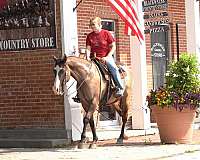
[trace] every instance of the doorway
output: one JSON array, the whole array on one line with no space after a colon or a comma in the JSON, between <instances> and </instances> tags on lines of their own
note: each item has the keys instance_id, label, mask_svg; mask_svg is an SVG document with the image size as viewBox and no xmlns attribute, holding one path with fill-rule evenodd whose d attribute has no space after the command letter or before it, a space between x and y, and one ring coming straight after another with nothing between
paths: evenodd
<instances>
[{"instance_id":1,"label":"doorway","mask_svg":"<svg viewBox=\"0 0 200 160\"><path fill-rule=\"evenodd\" d=\"M112 106L103 106L100 108L99 121L99 126L104 128L108 128L116 126L119 126L120 122L120 117L117 112L116 112ZM115 39L116 35L116 25L114 20L108 19L102 19L102 28L109 31ZM116 53L114 53L114 57L116 60Z\"/></svg>"}]
</instances>

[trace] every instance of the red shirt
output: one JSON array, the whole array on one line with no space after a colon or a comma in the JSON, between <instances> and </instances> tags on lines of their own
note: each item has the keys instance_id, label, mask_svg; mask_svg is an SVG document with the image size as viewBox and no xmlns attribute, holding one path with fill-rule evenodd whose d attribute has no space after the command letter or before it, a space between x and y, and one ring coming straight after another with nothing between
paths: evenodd
<instances>
[{"instance_id":1,"label":"red shirt","mask_svg":"<svg viewBox=\"0 0 200 160\"><path fill-rule=\"evenodd\" d=\"M93 54L96 53L96 56L99 57L103 57L107 56L107 55L111 49L110 47L110 43L111 44L115 41L113 37L109 31L103 29L99 32L100 33L92 32L87 35L86 42L86 46L90 46L91 48L91 55L90 55L91 57L95 55Z\"/></svg>"}]
</instances>

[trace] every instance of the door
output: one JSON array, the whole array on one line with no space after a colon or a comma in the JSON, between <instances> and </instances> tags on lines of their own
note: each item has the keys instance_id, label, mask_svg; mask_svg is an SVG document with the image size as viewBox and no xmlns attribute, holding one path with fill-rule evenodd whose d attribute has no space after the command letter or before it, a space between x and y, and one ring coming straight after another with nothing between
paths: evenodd
<instances>
[{"instance_id":1,"label":"door","mask_svg":"<svg viewBox=\"0 0 200 160\"><path fill-rule=\"evenodd\" d=\"M104 128L107 127L114 126L118 126L120 121L119 119L121 118L119 116L112 106L103 106L100 108L99 121L99 126ZM108 30L113 36L115 38L116 29L115 25L115 21L114 20L106 19L102 19L102 28ZM116 60L116 54L115 52L114 57Z\"/></svg>"}]
</instances>

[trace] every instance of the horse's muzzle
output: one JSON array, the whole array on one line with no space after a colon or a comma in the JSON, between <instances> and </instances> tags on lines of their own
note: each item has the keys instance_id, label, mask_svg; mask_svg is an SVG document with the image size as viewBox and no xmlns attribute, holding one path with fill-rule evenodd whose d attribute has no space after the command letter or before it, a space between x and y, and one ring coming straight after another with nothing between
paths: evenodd
<instances>
[{"instance_id":1,"label":"horse's muzzle","mask_svg":"<svg viewBox=\"0 0 200 160\"><path fill-rule=\"evenodd\" d=\"M53 85L52 89L55 95L61 95L61 96L65 93L57 88L57 90Z\"/></svg>"}]
</instances>

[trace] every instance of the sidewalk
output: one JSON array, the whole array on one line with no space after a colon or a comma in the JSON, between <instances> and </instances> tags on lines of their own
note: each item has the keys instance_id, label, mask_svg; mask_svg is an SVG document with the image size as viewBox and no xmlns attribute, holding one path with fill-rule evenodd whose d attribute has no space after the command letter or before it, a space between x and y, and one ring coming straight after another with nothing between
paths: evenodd
<instances>
[{"instance_id":1,"label":"sidewalk","mask_svg":"<svg viewBox=\"0 0 200 160\"><path fill-rule=\"evenodd\" d=\"M120 127L111 128L113 127L109 128L97 129L97 134L99 141L105 140L116 139L119 137L121 131L121 127L119 126ZM153 135L157 133L158 133L158 129L156 128L152 128L144 130L140 129L142 130L137 130L127 129L125 132L126 136L131 137L143 136L148 135ZM91 142L93 138L92 133L91 131L86 133L88 138Z\"/></svg>"},{"instance_id":2,"label":"sidewalk","mask_svg":"<svg viewBox=\"0 0 200 160\"><path fill-rule=\"evenodd\" d=\"M66 147L62 148L46 149L26 149L22 148L16 149L15 148L11 149L0 149L0 159L3 160L67 160L71 159L80 160L123 160L121 159L130 160L186 160L190 160L199 159L200 155L200 130L194 130L193 144L189 144L183 145L184 144L175 145L161 145L158 133L154 134L155 135L137 136L129 137L129 139L124 141L123 145L116 145L116 139L106 140L102 140L98 142L98 147L95 149L77 149L77 146Z\"/></svg>"}]
</instances>

